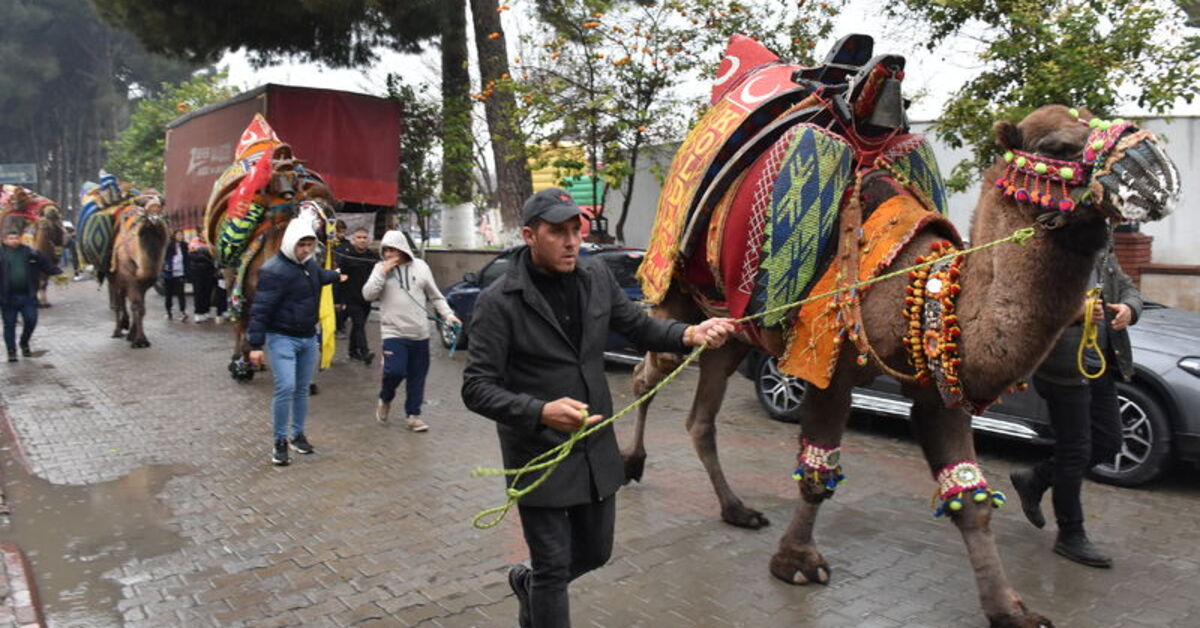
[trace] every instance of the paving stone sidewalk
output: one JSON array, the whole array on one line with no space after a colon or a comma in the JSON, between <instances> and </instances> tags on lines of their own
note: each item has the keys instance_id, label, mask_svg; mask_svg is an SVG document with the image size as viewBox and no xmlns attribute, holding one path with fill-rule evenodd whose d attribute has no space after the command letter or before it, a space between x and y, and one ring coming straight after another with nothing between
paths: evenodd
<instances>
[{"instance_id":1,"label":"paving stone sidewalk","mask_svg":"<svg viewBox=\"0 0 1200 628\"><path fill-rule=\"evenodd\" d=\"M11 431L5 480L13 517L12 537L30 533L15 528L21 508L33 508L39 495L77 490L94 497L71 500L97 518L114 517L113 537L64 544L67 559L111 566L69 590L58 590L48 550L30 556L35 577L53 576L42 590L49 626L182 626L429 627L515 626L516 605L504 578L507 566L526 557L516 517L491 531L475 531L468 523L478 511L502 501L501 480L470 478L472 468L500 464L493 425L465 410L458 396L465 356L435 349L424 416L433 429L420 435L372 419L379 370L344 360L317 378L322 393L312 399L309 436L319 452L280 469L269 465L269 376L236 385L224 370L231 344L228 327L163 320L161 299L150 297L147 329L152 348L136 351L114 338L103 294L82 282L53 292L55 307L43 311L34 347L47 353L0 369L0 402ZM795 504L794 462L796 427L768 421L746 380L732 382L719 426L722 459L731 483L749 505L763 510L773 524L760 532L735 529L718 521L716 497L681 425L697 378L687 372L656 399L647 438L650 455L644 481L619 494L616 546L611 564L571 585L574 625L613 628L630 626L869 627L986 625L960 536L949 522L932 518L928 500L934 488L915 442L888 420L855 421L843 457L849 480L823 511L817 536L834 572L829 586L793 587L769 577L767 562ZM1116 558L1111 571L1083 568L1051 554L1054 532L1033 530L1013 505L992 519L1009 575L1029 606L1065 626L1200 626L1200 487L1195 471L1180 471L1164 482L1138 491L1086 484L1089 530ZM1028 447L985 440L981 460L992 481L1007 490L1007 472L1034 459ZM617 408L630 401L628 368L613 367L610 378ZM89 606L78 601L107 585L112 594ZM72 528L64 520L64 534L86 538L99 526ZM144 509L148 514L131 528L119 515ZM28 482L13 481L13 464L29 472Z\"/></svg>"}]
</instances>

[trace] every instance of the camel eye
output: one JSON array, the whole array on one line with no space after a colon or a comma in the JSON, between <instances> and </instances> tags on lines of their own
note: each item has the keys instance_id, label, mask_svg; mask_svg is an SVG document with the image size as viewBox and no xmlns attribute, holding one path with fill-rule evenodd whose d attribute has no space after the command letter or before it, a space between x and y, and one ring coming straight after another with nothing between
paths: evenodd
<instances>
[{"instance_id":1,"label":"camel eye","mask_svg":"<svg viewBox=\"0 0 1200 628\"><path fill-rule=\"evenodd\" d=\"M1046 156L1064 159L1069 159L1078 155L1082 150L1082 146L1077 146L1069 142L1065 142L1060 140L1050 140L1039 144L1037 152Z\"/></svg>"}]
</instances>

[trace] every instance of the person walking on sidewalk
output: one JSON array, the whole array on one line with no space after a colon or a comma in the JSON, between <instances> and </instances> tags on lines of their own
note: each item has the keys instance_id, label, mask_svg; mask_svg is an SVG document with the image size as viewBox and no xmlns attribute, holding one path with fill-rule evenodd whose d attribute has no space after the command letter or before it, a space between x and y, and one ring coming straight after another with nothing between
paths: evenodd
<instances>
[{"instance_id":1,"label":"person walking on sidewalk","mask_svg":"<svg viewBox=\"0 0 1200 628\"><path fill-rule=\"evenodd\" d=\"M208 321L215 286L216 272L215 262L212 248L200 238L193 238L188 245L187 275L190 279L193 286L194 314L193 321L198 324Z\"/></svg>"},{"instance_id":2,"label":"person walking on sidewalk","mask_svg":"<svg viewBox=\"0 0 1200 628\"><path fill-rule=\"evenodd\" d=\"M37 293L40 275L56 275L62 272L44 254L21 243L21 234L17 231L7 231L4 236L2 257L0 261L0 309L3 319L3 333L8 362L18 362L17 353L18 344L16 334L17 316L21 317L23 325L19 346L24 357L33 357L29 342L38 322Z\"/></svg>"},{"instance_id":3,"label":"person walking on sidewalk","mask_svg":"<svg viewBox=\"0 0 1200 628\"><path fill-rule=\"evenodd\" d=\"M166 318L170 321L173 317L172 308L173 298L178 300L180 311L180 321L187 320L185 289L188 265L188 248L182 230L175 230L165 252L162 275L165 285L165 296Z\"/></svg>"},{"instance_id":4,"label":"person walking on sidewalk","mask_svg":"<svg viewBox=\"0 0 1200 628\"><path fill-rule=\"evenodd\" d=\"M397 388L402 381L407 381L405 407L408 428L415 432L428 431L428 425L420 418L426 376L430 366L429 327L429 306L433 307L442 324L460 324L436 284L431 271L424 261L415 257L403 232L392 230L385 233L381 244L383 260L374 266L362 289L362 297L367 301L380 300L380 309L383 364L382 382L376 412L377 421L387 423Z\"/></svg>"},{"instance_id":5,"label":"person walking on sidewalk","mask_svg":"<svg viewBox=\"0 0 1200 628\"><path fill-rule=\"evenodd\" d=\"M366 228L359 228L354 231L349 241L335 250L339 267L348 277L347 281L337 286L335 290L335 301L340 308L344 309L346 319L349 326L349 355L352 360L359 360L368 365L372 363L375 354L369 350L366 334L366 325L370 310L370 302L363 297L363 288L375 265L379 260L379 256L369 248L370 235Z\"/></svg>"},{"instance_id":6,"label":"person walking on sidewalk","mask_svg":"<svg viewBox=\"0 0 1200 628\"><path fill-rule=\"evenodd\" d=\"M515 257L506 272L479 295L472 321L468 362L463 376L462 397L468 409L496 422L505 468L518 468L568 439L570 434L613 414L613 405L604 368L604 348L609 331L618 331L644 350L680 353L690 346L720 346L736 328L730 319L710 319L696 325L651 317L625 294L605 264L593 259L579 258L581 211L563 190L552 188L536 193L524 203L522 236L527 245ZM615 494L626 478L614 431L609 425L580 441L546 481L519 501L518 508L532 567L514 565L507 578L519 602L519 625L523 628L566 628L570 626L568 583L608 562L614 540Z\"/></svg>"},{"instance_id":7,"label":"person walking on sidewalk","mask_svg":"<svg viewBox=\"0 0 1200 628\"><path fill-rule=\"evenodd\" d=\"M274 381L272 412L274 436L272 463L282 466L289 464L289 417L291 448L302 454L313 454L314 449L305 434L310 386L319 355L317 332L321 287L346 278L336 270L322 270L315 259L316 235L308 221L293 220L287 224L279 253L261 267L247 331L251 364L261 366L264 361L264 347L270 359Z\"/></svg>"},{"instance_id":8,"label":"person walking on sidewalk","mask_svg":"<svg viewBox=\"0 0 1200 628\"><path fill-rule=\"evenodd\" d=\"M1085 531L1081 495L1082 481L1086 470L1101 462L1112 460L1122 447L1122 429L1115 376L1129 381L1134 373L1128 327L1139 320L1143 305L1142 297L1130 278L1120 268L1110 242L1108 250L1100 255L1095 264L1095 282L1101 289L1101 297L1092 314L1099 327L1098 343L1108 365L1101 377L1090 379L1080 374L1077 354L1083 332L1081 323L1085 314L1082 310L1078 321L1065 329L1053 349L1035 373L1033 382L1037 392L1047 403L1055 439L1053 455L1029 469L1014 471L1010 476L1025 515L1035 527L1042 528L1046 524L1040 503L1045 492L1052 489L1052 498L1058 530L1054 551L1071 560L1092 567L1109 568L1113 562L1090 541ZM1088 373L1097 373L1101 367L1100 355L1089 349L1083 358Z\"/></svg>"}]
</instances>

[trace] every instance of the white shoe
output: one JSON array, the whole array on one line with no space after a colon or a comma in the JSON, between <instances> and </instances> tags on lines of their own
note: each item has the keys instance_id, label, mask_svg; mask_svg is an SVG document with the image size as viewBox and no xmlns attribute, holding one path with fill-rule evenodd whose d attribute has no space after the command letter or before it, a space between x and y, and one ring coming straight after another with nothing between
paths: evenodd
<instances>
[{"instance_id":1,"label":"white shoe","mask_svg":"<svg viewBox=\"0 0 1200 628\"><path fill-rule=\"evenodd\" d=\"M199 324L207 321L210 317L206 314L196 314L193 318L193 323Z\"/></svg>"},{"instance_id":2,"label":"white shoe","mask_svg":"<svg viewBox=\"0 0 1200 628\"><path fill-rule=\"evenodd\" d=\"M387 423L389 418L390 408L390 402L386 402L382 400L379 400L377 405L376 414L376 418L379 423Z\"/></svg>"},{"instance_id":3,"label":"white shoe","mask_svg":"<svg viewBox=\"0 0 1200 628\"><path fill-rule=\"evenodd\" d=\"M165 316L166 320L173 320L173 316L172 313L168 312Z\"/></svg>"},{"instance_id":4,"label":"white shoe","mask_svg":"<svg viewBox=\"0 0 1200 628\"><path fill-rule=\"evenodd\" d=\"M414 432L426 432L430 427L418 417L414 416L407 416L407 425L408 429Z\"/></svg>"}]
</instances>

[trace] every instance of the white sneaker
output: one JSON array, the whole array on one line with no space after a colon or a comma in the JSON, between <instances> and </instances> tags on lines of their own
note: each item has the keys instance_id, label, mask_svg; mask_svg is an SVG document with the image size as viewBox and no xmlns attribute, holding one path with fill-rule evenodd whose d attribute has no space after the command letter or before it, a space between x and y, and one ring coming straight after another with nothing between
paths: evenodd
<instances>
[{"instance_id":1,"label":"white sneaker","mask_svg":"<svg viewBox=\"0 0 1200 628\"><path fill-rule=\"evenodd\" d=\"M206 314L196 314L193 318L193 323L199 324L207 321L210 317Z\"/></svg>"},{"instance_id":2,"label":"white sneaker","mask_svg":"<svg viewBox=\"0 0 1200 628\"><path fill-rule=\"evenodd\" d=\"M414 432L426 432L430 427L418 417L414 416L407 416L407 425L408 429Z\"/></svg>"},{"instance_id":3,"label":"white sneaker","mask_svg":"<svg viewBox=\"0 0 1200 628\"><path fill-rule=\"evenodd\" d=\"M377 405L376 414L376 418L379 423L387 423L389 418L390 408L390 402L386 402L382 400L379 400Z\"/></svg>"}]
</instances>

